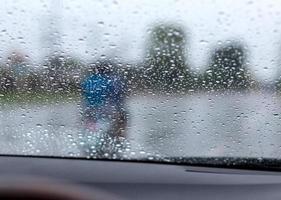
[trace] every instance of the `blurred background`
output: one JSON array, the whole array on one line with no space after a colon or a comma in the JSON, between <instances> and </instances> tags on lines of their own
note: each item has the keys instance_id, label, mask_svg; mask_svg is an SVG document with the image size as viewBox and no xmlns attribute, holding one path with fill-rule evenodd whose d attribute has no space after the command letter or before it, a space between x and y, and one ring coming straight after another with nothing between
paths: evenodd
<instances>
[{"instance_id":1,"label":"blurred background","mask_svg":"<svg viewBox=\"0 0 281 200\"><path fill-rule=\"evenodd\" d=\"M116 77L121 77L124 85L125 102L122 106L126 109L127 121L123 131L127 142L122 155L131 158L144 158L158 156L187 157L194 156L269 157L280 158L281 148L281 69L281 1L275 0L246 1L242 0L202 0L186 1L182 0L136 1L49 0L31 1L19 0L1 0L0 15L0 154L13 154L63 156L85 156L79 147L84 145L83 103L84 99L82 83L92 74L97 73L93 69L93 65L108 65Z\"/></svg>"}]
</instances>

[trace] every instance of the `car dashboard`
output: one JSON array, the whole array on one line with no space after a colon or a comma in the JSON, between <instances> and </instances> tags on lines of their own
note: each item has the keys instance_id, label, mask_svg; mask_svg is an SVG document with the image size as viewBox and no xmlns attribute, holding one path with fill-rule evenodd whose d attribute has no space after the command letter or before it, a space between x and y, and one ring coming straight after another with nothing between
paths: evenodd
<instances>
[{"instance_id":1,"label":"car dashboard","mask_svg":"<svg viewBox=\"0 0 281 200\"><path fill-rule=\"evenodd\" d=\"M64 199L162 199L258 199L280 199L281 195L281 173L277 172L248 170L230 169L178 165L141 162L120 161L90 160L62 158L24 157L4 156L0 158L0 198L5 189L11 190L11 186L18 189L23 188L35 188L34 193L38 190L43 190L44 188L61 192L65 191L68 197Z\"/></svg>"}]
</instances>

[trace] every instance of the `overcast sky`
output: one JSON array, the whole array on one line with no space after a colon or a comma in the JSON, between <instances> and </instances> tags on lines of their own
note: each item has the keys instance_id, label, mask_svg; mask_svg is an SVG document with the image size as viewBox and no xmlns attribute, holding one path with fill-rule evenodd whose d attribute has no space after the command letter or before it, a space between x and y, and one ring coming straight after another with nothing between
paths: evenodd
<instances>
[{"instance_id":1,"label":"overcast sky","mask_svg":"<svg viewBox=\"0 0 281 200\"><path fill-rule=\"evenodd\" d=\"M209 54L214 47L229 40L240 40L246 44L250 53L249 61L252 71L260 78L269 80L274 78L281 69L281 13L281 0L259 0L255 1L235 0L160 0L116 0L112 1L76 0L0 0L0 57L5 60L7 53L17 49L28 55L33 62L38 62L47 54L50 41L56 41L60 44L58 48L63 50L68 55L76 56L88 61L98 58L102 55L117 56L128 62L140 61L143 57L149 28L155 23L167 22L181 24L187 33L187 51L188 61L195 70L203 69L208 62Z\"/></svg>"}]
</instances>

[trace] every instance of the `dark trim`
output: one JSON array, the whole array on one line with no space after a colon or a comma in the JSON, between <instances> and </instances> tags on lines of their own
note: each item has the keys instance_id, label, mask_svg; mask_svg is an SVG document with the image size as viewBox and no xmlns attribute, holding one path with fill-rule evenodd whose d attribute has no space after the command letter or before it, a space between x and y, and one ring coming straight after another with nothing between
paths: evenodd
<instances>
[{"instance_id":1,"label":"dark trim","mask_svg":"<svg viewBox=\"0 0 281 200\"><path fill-rule=\"evenodd\" d=\"M227 169L249 170L262 171L268 171L281 172L281 159L265 158L250 158L244 157L246 158L232 157L233 158L227 157L200 157L178 158L167 158L169 157L164 158L156 157L152 159L145 158L135 159L129 160L131 159L123 158L112 159L102 158L93 158L75 157L65 156L57 157L59 156L27 155L18 155L2 154L0 157L15 157L31 159L35 158L52 159L63 159L81 161L110 161L119 162L134 163L153 164L176 165L181 166L185 166L210 168ZM198 170L190 170L192 171L196 171ZM190 171L188 168L187 171Z\"/></svg>"}]
</instances>

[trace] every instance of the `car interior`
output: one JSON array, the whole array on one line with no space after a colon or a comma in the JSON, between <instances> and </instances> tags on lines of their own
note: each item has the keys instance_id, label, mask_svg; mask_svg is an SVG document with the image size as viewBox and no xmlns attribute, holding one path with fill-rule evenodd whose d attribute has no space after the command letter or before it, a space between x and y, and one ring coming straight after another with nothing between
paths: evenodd
<instances>
[{"instance_id":1,"label":"car interior","mask_svg":"<svg viewBox=\"0 0 281 200\"><path fill-rule=\"evenodd\" d=\"M276 199L280 198L280 184L281 180L280 173L276 171L215 168L216 167L201 167L180 165L143 162L100 160L89 160L68 158L64 159L2 156L0 160L1 164L1 174L0 195L1 199L71 199L75 200L90 199L191 199Z\"/></svg>"}]
</instances>

